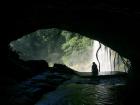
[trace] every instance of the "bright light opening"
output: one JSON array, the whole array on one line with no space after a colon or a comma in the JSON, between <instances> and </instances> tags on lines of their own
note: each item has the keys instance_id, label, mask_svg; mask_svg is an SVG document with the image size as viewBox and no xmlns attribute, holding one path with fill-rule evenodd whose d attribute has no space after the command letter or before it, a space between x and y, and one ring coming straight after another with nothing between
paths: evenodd
<instances>
[{"instance_id":1,"label":"bright light opening","mask_svg":"<svg viewBox=\"0 0 140 105\"><path fill-rule=\"evenodd\" d=\"M77 71L82 72L91 72L92 61L93 62L95 62L100 70L100 72L111 71L118 71L127 72L130 66L130 62L129 60L125 58L120 56L117 52L113 51L110 47L105 46L97 41L86 37L77 33L72 32L64 30L61 30L54 28L50 29L46 29L38 30L19 39L10 43L10 45L13 49L14 50L18 51L21 59L26 60L41 60L39 59L45 60L51 65L49 66L53 66L54 63L64 64L69 67Z\"/></svg>"}]
</instances>

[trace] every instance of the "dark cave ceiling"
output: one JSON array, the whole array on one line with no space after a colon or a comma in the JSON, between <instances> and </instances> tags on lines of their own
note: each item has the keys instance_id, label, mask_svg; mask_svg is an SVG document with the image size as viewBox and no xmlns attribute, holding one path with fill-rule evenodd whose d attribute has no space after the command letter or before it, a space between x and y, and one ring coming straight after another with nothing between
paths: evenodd
<instances>
[{"instance_id":1,"label":"dark cave ceiling","mask_svg":"<svg viewBox=\"0 0 140 105\"><path fill-rule=\"evenodd\" d=\"M21 3L11 5L9 9L8 10L8 26L11 31L8 32L8 43L11 41L16 39L24 35L37 30L37 29L48 28L57 28L71 31L80 33L81 34L100 41L106 45L110 47L120 53L121 55L131 59L135 57L135 58L139 58L138 45L139 40L138 35L140 34L139 30L140 20L140 12L138 6L138 4L133 2L120 2L120 0L98 0L90 1L92 0L87 0L84 2L76 2L72 0L64 1L57 1L51 0L45 3L25 3L19 2Z\"/></svg>"}]
</instances>

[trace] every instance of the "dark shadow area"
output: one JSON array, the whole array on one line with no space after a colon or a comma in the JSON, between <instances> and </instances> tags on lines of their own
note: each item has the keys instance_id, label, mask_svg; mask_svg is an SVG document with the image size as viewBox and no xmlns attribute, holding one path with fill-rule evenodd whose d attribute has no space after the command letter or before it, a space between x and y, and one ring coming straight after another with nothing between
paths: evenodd
<instances>
[{"instance_id":1,"label":"dark shadow area","mask_svg":"<svg viewBox=\"0 0 140 105\"><path fill-rule=\"evenodd\" d=\"M2 78L4 85L1 87L2 91L1 91L3 98L2 103L5 103L2 105L33 105L40 99L43 94L54 90L61 84L65 81L71 79L72 75L75 75L74 70L73 70L66 66L61 64L54 64L54 66L53 67L49 67L47 62L43 60L34 60L24 61L20 59L17 52L11 51L9 48L9 54L8 56L10 72L9 70L5 71L6 77L4 74Z\"/></svg>"},{"instance_id":2,"label":"dark shadow area","mask_svg":"<svg viewBox=\"0 0 140 105\"><path fill-rule=\"evenodd\" d=\"M92 67L92 75L94 76L98 76L99 71L95 62L93 62Z\"/></svg>"},{"instance_id":3,"label":"dark shadow area","mask_svg":"<svg viewBox=\"0 0 140 105\"><path fill-rule=\"evenodd\" d=\"M77 3L72 0L60 2L61 1L55 1L49 0L48 3L25 3L19 2L15 3L9 3L10 5L3 6L3 10L6 10L5 7L9 9L3 13L7 14L4 22L7 27L5 33L1 35L0 42L0 57L2 62L1 67L0 81L1 83L0 91L1 95L2 105L30 105L35 103L41 96L44 92L39 88L45 87L45 91L50 91L54 90L58 86L59 82L54 82L55 78L52 83L56 85L50 85L52 79L50 79L50 83L46 84L46 81L42 79L35 83L38 84L30 83L20 87L18 85L22 84L22 82L27 80L33 77L37 74L40 74L44 72L44 70L35 70L35 73L32 72L32 63L30 63L30 67L24 65L28 64L18 59L18 55L12 52L11 51L8 46L10 42L17 39L26 34L33 32L38 29L57 27L57 28L69 30L73 32L77 32L94 39L98 40L111 48L116 51L121 55L131 60L132 66L128 72L127 86L123 86L117 87L120 91L116 91L116 94L118 94L118 100L124 99L124 105L137 105L139 102L139 82L140 78L139 63L140 58L139 51L139 38L140 30L139 32L140 20L140 12L139 3L132 1L125 1L125 2L118 0L113 0L115 1L110 0L104 1L105 0L93 1L88 0L84 2L81 1ZM41 67L47 67L47 64L44 64L41 60ZM37 68L41 68L40 67L40 63L34 63L39 65ZM40 81L45 81L45 86ZM60 80L61 84L64 79ZM65 76L67 77L71 78L71 74L70 76ZM8 60L7 57L7 51L8 53ZM20 96L24 97L20 99ZM47 69L52 69L51 67ZM29 88L33 86L34 88ZM34 95L39 97L34 97ZM59 80L59 78L55 79ZM19 90L17 91L17 87ZM17 96L17 92L19 92ZM119 103L115 104L119 105ZM55 73L52 74L55 75Z\"/></svg>"},{"instance_id":4,"label":"dark shadow area","mask_svg":"<svg viewBox=\"0 0 140 105\"><path fill-rule=\"evenodd\" d=\"M68 81L68 84L74 83L78 85L83 84L99 85L103 85L107 86L107 85L122 84L126 84L123 86L118 86L114 88L112 86L113 92L113 94L116 94L119 99L120 102L124 101L125 100L119 97L127 91L123 88L126 86L127 80L127 73L121 72L111 72L101 73L101 72L97 75L93 76L93 72L78 72L70 68L63 64L54 64L54 66L53 67L49 67L47 62L46 62L42 60L34 60L24 61L20 60L17 52L12 51L11 52L9 48L9 59L11 66L9 65L12 70L11 72L7 72L8 78L10 78L11 79L4 90L7 92L5 93L3 98L4 98L3 102L7 105L9 104L12 105L33 105L39 101L42 97L43 95L54 91L59 86L66 82L67 83Z\"/></svg>"}]
</instances>

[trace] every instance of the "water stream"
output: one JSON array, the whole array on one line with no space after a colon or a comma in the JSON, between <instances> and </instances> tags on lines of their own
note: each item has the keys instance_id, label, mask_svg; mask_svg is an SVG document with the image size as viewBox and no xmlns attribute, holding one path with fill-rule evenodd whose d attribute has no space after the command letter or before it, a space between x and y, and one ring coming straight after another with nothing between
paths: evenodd
<instances>
[{"instance_id":1,"label":"water stream","mask_svg":"<svg viewBox=\"0 0 140 105\"><path fill-rule=\"evenodd\" d=\"M72 79L65 82L56 89L55 91L45 94L35 105L122 105L122 102L119 100L118 99L117 95L116 95L119 88L124 86L125 84L125 80L122 78L99 79L91 78L84 78L76 76L75 75Z\"/></svg>"}]
</instances>

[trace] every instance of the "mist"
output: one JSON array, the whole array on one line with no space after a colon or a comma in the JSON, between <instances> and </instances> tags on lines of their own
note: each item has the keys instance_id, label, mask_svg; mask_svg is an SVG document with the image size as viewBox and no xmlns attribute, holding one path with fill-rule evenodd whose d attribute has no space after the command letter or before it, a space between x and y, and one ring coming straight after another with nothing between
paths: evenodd
<instances>
[{"instance_id":1,"label":"mist","mask_svg":"<svg viewBox=\"0 0 140 105\"><path fill-rule=\"evenodd\" d=\"M53 29L41 29L22 37L19 39L11 42L10 44L11 48L19 54L20 58L21 59L26 61L29 60L46 60L49 64L49 66L53 66L54 63L63 64L77 71L82 72L91 72L91 70L92 62L96 62L97 65L101 72L108 71L122 71L127 72L129 68L130 62L129 60L125 58L120 56L117 52L114 51L110 48L101 44L101 48L99 50L99 42L95 40L86 37L77 33L64 30L62 30L55 28L51 28ZM98 49L98 54L97 52Z\"/></svg>"}]
</instances>

